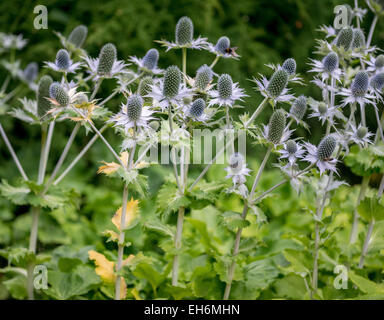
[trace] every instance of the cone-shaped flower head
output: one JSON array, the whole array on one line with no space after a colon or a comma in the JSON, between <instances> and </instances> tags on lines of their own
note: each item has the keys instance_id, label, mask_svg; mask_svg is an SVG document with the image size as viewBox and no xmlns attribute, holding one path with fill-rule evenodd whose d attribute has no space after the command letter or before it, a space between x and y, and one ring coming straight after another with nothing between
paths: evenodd
<instances>
[{"instance_id":1,"label":"cone-shaped flower head","mask_svg":"<svg viewBox=\"0 0 384 320\"><path fill-rule=\"evenodd\" d=\"M333 72L334 70L338 68L339 64L339 60L338 55L334 52L330 52L325 58L324 56L323 63L324 69L329 72Z\"/></svg>"},{"instance_id":2,"label":"cone-shaped flower head","mask_svg":"<svg viewBox=\"0 0 384 320\"><path fill-rule=\"evenodd\" d=\"M213 75L211 68L206 65L202 65L197 71L195 81L195 87L202 91L203 91L207 88L208 84L212 81Z\"/></svg>"},{"instance_id":3,"label":"cone-shaped flower head","mask_svg":"<svg viewBox=\"0 0 384 320\"><path fill-rule=\"evenodd\" d=\"M148 76L146 77L145 77L140 81L138 89L138 93L143 97L146 102L149 102L153 100L149 97L145 97L152 91L152 87L154 83L152 77Z\"/></svg>"},{"instance_id":4,"label":"cone-shaped flower head","mask_svg":"<svg viewBox=\"0 0 384 320\"><path fill-rule=\"evenodd\" d=\"M37 78L38 74L38 64L35 62L30 62L26 67L23 72L24 78L27 82L32 82Z\"/></svg>"},{"instance_id":5,"label":"cone-shaped flower head","mask_svg":"<svg viewBox=\"0 0 384 320\"><path fill-rule=\"evenodd\" d=\"M274 98L275 98L279 97L282 92L285 88L288 82L288 73L283 69L278 69L272 76L268 84L267 89L268 93Z\"/></svg>"},{"instance_id":6,"label":"cone-shaped flower head","mask_svg":"<svg viewBox=\"0 0 384 320\"><path fill-rule=\"evenodd\" d=\"M318 159L322 161L330 158L336 147L336 141L334 137L332 136L327 136L323 138L319 144L317 150L317 155Z\"/></svg>"},{"instance_id":7,"label":"cone-shaped flower head","mask_svg":"<svg viewBox=\"0 0 384 320\"><path fill-rule=\"evenodd\" d=\"M110 74L110 73L115 62L116 61L117 53L115 45L111 43L106 43L102 48L99 54L99 62L97 72L98 74L105 75Z\"/></svg>"},{"instance_id":8,"label":"cone-shaped flower head","mask_svg":"<svg viewBox=\"0 0 384 320\"><path fill-rule=\"evenodd\" d=\"M349 50L351 46L353 39L353 32L352 28L348 27L346 28L344 28L341 30L340 31L336 41L336 45L345 49L345 50Z\"/></svg>"},{"instance_id":9,"label":"cone-shaped flower head","mask_svg":"<svg viewBox=\"0 0 384 320\"><path fill-rule=\"evenodd\" d=\"M136 94L133 94L128 98L127 103L127 115L130 121L135 121L139 120L140 117L142 112L143 104L144 103L143 99L140 95Z\"/></svg>"},{"instance_id":10,"label":"cone-shaped flower head","mask_svg":"<svg viewBox=\"0 0 384 320\"><path fill-rule=\"evenodd\" d=\"M366 127L362 126L358 128L356 134L359 139L363 139L366 135L368 133L368 129Z\"/></svg>"},{"instance_id":11,"label":"cone-shaped flower head","mask_svg":"<svg viewBox=\"0 0 384 320\"><path fill-rule=\"evenodd\" d=\"M219 95L220 98L225 99L231 97L232 93L232 88L233 82L231 76L227 74L223 74L219 77L217 87Z\"/></svg>"},{"instance_id":12,"label":"cone-shaped flower head","mask_svg":"<svg viewBox=\"0 0 384 320\"><path fill-rule=\"evenodd\" d=\"M286 143L286 150L287 150L289 154L295 154L298 149L297 144L294 140L288 140Z\"/></svg>"},{"instance_id":13,"label":"cone-shaped flower head","mask_svg":"<svg viewBox=\"0 0 384 320\"><path fill-rule=\"evenodd\" d=\"M153 49L148 50L143 59L143 66L148 69L151 70L157 67L159 57L159 53L157 49L151 48Z\"/></svg>"},{"instance_id":14,"label":"cone-shaped flower head","mask_svg":"<svg viewBox=\"0 0 384 320\"><path fill-rule=\"evenodd\" d=\"M318 106L318 111L321 115L325 115L327 111L328 107L327 106L324 102L320 102Z\"/></svg>"},{"instance_id":15,"label":"cone-shaped flower head","mask_svg":"<svg viewBox=\"0 0 384 320\"><path fill-rule=\"evenodd\" d=\"M299 120L303 119L307 109L307 101L306 97L302 95L303 96L299 96L294 102L291 107L290 112L293 115Z\"/></svg>"},{"instance_id":16,"label":"cone-shaped flower head","mask_svg":"<svg viewBox=\"0 0 384 320\"><path fill-rule=\"evenodd\" d=\"M68 51L64 49L60 49L57 53L56 58L56 64L59 69L66 70L69 68L70 64L70 59Z\"/></svg>"},{"instance_id":17,"label":"cone-shaped flower head","mask_svg":"<svg viewBox=\"0 0 384 320\"><path fill-rule=\"evenodd\" d=\"M282 66L282 67L290 76L295 74L296 72L296 66L297 68L296 61L292 58L288 58L290 59L285 60Z\"/></svg>"},{"instance_id":18,"label":"cone-shaped flower head","mask_svg":"<svg viewBox=\"0 0 384 320\"><path fill-rule=\"evenodd\" d=\"M62 107L66 107L69 103L70 100L68 95L66 91L58 82L55 82L51 84L49 88L49 94L51 98L56 100L59 104Z\"/></svg>"},{"instance_id":19,"label":"cone-shaped flower head","mask_svg":"<svg viewBox=\"0 0 384 320\"><path fill-rule=\"evenodd\" d=\"M275 144L279 144L283 135L286 124L286 117L284 111L281 109L274 111L269 121L268 130L268 137L267 135L268 140Z\"/></svg>"},{"instance_id":20,"label":"cone-shaped flower head","mask_svg":"<svg viewBox=\"0 0 384 320\"><path fill-rule=\"evenodd\" d=\"M49 90L51 85L53 81L51 77L47 75L45 75L40 79L37 92L37 110L39 117L43 117L51 107L51 102L45 98L50 98L50 92Z\"/></svg>"},{"instance_id":21,"label":"cone-shaped flower head","mask_svg":"<svg viewBox=\"0 0 384 320\"><path fill-rule=\"evenodd\" d=\"M361 71L356 74L356 75L352 83L351 90L352 93L354 97L364 97L367 91L369 83L369 77L366 71Z\"/></svg>"},{"instance_id":22,"label":"cone-shaped flower head","mask_svg":"<svg viewBox=\"0 0 384 320\"><path fill-rule=\"evenodd\" d=\"M352 47L353 49L365 47L365 36L362 30L360 29L355 29L353 32L353 38Z\"/></svg>"},{"instance_id":23,"label":"cone-shaped flower head","mask_svg":"<svg viewBox=\"0 0 384 320\"><path fill-rule=\"evenodd\" d=\"M242 169L245 163L245 160L243 155L239 153L236 152L231 155L229 161L229 165L233 173L240 172Z\"/></svg>"},{"instance_id":24,"label":"cone-shaped flower head","mask_svg":"<svg viewBox=\"0 0 384 320\"><path fill-rule=\"evenodd\" d=\"M185 45L191 43L192 43L193 37L193 24L192 20L188 17L184 16L178 20L175 31L175 39L177 44L180 45Z\"/></svg>"},{"instance_id":25,"label":"cone-shaped flower head","mask_svg":"<svg viewBox=\"0 0 384 320\"><path fill-rule=\"evenodd\" d=\"M228 49L230 49L230 39L228 37L224 36L220 38L219 39L215 46L215 50L223 54L227 53Z\"/></svg>"},{"instance_id":26,"label":"cone-shaped flower head","mask_svg":"<svg viewBox=\"0 0 384 320\"><path fill-rule=\"evenodd\" d=\"M82 25L78 25L80 26L75 27L72 31L68 37L68 41L70 42L76 47L81 48L84 43L86 39L88 30L86 26Z\"/></svg>"},{"instance_id":27,"label":"cone-shaped flower head","mask_svg":"<svg viewBox=\"0 0 384 320\"><path fill-rule=\"evenodd\" d=\"M380 74L376 74L371 80L370 83L373 88L379 91L381 91L383 89L384 85L384 73L378 73Z\"/></svg>"},{"instance_id":28,"label":"cone-shaped flower head","mask_svg":"<svg viewBox=\"0 0 384 320\"><path fill-rule=\"evenodd\" d=\"M375 60L375 66L376 68L380 68L384 67L384 55L382 54L378 56Z\"/></svg>"},{"instance_id":29,"label":"cone-shaped flower head","mask_svg":"<svg viewBox=\"0 0 384 320\"><path fill-rule=\"evenodd\" d=\"M201 98L198 98L193 102L191 107L190 110L190 114L195 117L200 117L203 113L206 105L205 101Z\"/></svg>"},{"instance_id":30,"label":"cone-shaped flower head","mask_svg":"<svg viewBox=\"0 0 384 320\"><path fill-rule=\"evenodd\" d=\"M176 96L179 92L180 85L182 80L182 76L180 71L178 67L176 66L169 66L166 70L164 77L163 90L163 95L168 98L172 98Z\"/></svg>"}]
</instances>

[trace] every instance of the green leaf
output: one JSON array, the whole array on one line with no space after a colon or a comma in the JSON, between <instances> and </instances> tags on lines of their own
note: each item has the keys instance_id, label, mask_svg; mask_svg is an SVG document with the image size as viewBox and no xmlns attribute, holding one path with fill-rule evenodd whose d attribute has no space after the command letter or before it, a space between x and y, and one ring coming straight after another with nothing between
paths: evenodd
<instances>
[{"instance_id":1,"label":"green leaf","mask_svg":"<svg viewBox=\"0 0 384 320\"><path fill-rule=\"evenodd\" d=\"M247 220L242 218L240 213L231 211L225 211L221 216L221 224L228 228L229 230L234 231L238 230L240 228L245 228L249 226L251 223Z\"/></svg>"},{"instance_id":2,"label":"green leaf","mask_svg":"<svg viewBox=\"0 0 384 320\"><path fill-rule=\"evenodd\" d=\"M144 227L149 230L155 231L167 236L171 237L172 239L174 238L175 230L169 226L162 223L161 221L153 219L144 223Z\"/></svg>"},{"instance_id":3,"label":"green leaf","mask_svg":"<svg viewBox=\"0 0 384 320\"><path fill-rule=\"evenodd\" d=\"M188 207L190 203L189 199L185 196L181 194L176 186L170 183L165 183L161 188L158 193L157 200L156 199L157 211L165 219L172 213L177 211L181 207Z\"/></svg>"},{"instance_id":4,"label":"green leaf","mask_svg":"<svg viewBox=\"0 0 384 320\"><path fill-rule=\"evenodd\" d=\"M361 201L357 209L361 217L368 221L375 220L377 221L384 220L384 206L379 203L379 199L376 197L366 197L365 199Z\"/></svg>"},{"instance_id":5,"label":"green leaf","mask_svg":"<svg viewBox=\"0 0 384 320\"><path fill-rule=\"evenodd\" d=\"M380 295L384 294L384 284L378 284L367 279L354 273L353 271L349 271L348 275L351 281L363 292L367 294L374 295Z\"/></svg>"},{"instance_id":6,"label":"green leaf","mask_svg":"<svg viewBox=\"0 0 384 320\"><path fill-rule=\"evenodd\" d=\"M13 278L5 281L3 281L3 283L12 296L13 298L22 300L26 298L27 294L26 289L26 278L22 276L17 276Z\"/></svg>"}]
</instances>

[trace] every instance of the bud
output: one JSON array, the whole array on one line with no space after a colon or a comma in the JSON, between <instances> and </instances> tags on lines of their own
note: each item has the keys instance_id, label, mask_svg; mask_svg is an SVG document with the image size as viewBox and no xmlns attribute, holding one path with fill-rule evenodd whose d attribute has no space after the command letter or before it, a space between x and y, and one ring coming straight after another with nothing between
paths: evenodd
<instances>
[{"instance_id":1,"label":"bud","mask_svg":"<svg viewBox=\"0 0 384 320\"><path fill-rule=\"evenodd\" d=\"M283 69L278 69L272 76L270 80L267 88L267 92L269 93L271 97L276 98L280 95L285 88L288 82L288 76L287 72Z\"/></svg>"},{"instance_id":2,"label":"bud","mask_svg":"<svg viewBox=\"0 0 384 320\"><path fill-rule=\"evenodd\" d=\"M150 127L155 131L157 131L159 129L160 125L158 121L151 121L149 124Z\"/></svg>"},{"instance_id":3,"label":"bud","mask_svg":"<svg viewBox=\"0 0 384 320\"><path fill-rule=\"evenodd\" d=\"M188 17L184 16L185 17L180 18L176 26L175 35L176 43L179 45L184 45L192 43L193 37L193 24L192 20Z\"/></svg>"},{"instance_id":4,"label":"bud","mask_svg":"<svg viewBox=\"0 0 384 320\"><path fill-rule=\"evenodd\" d=\"M107 75L111 72L117 56L117 53L115 45L111 43L106 43L102 48L99 54L99 62L98 66L97 73L101 75Z\"/></svg>"},{"instance_id":5,"label":"bud","mask_svg":"<svg viewBox=\"0 0 384 320\"><path fill-rule=\"evenodd\" d=\"M365 47L365 36L362 30L360 29L355 29L353 32L353 37L352 48L355 49Z\"/></svg>"},{"instance_id":6,"label":"bud","mask_svg":"<svg viewBox=\"0 0 384 320\"><path fill-rule=\"evenodd\" d=\"M380 68L384 67L384 55L382 54L378 56L375 60L375 66L376 68Z\"/></svg>"},{"instance_id":7,"label":"bud","mask_svg":"<svg viewBox=\"0 0 384 320\"><path fill-rule=\"evenodd\" d=\"M306 97L302 95L303 96L300 96L295 100L290 109L290 113L295 116L298 120L301 120L304 116L306 112L307 108L307 101Z\"/></svg>"},{"instance_id":8,"label":"bud","mask_svg":"<svg viewBox=\"0 0 384 320\"><path fill-rule=\"evenodd\" d=\"M318 146L317 152L317 156L319 160L322 160L329 159L334 151L336 147L336 141L334 137L332 136L325 136L321 141Z\"/></svg>"},{"instance_id":9,"label":"bud","mask_svg":"<svg viewBox=\"0 0 384 320\"><path fill-rule=\"evenodd\" d=\"M195 87L202 91L204 91L212 80L213 76L213 74L211 68L204 64L197 70L196 74L195 83Z\"/></svg>"},{"instance_id":10,"label":"bud","mask_svg":"<svg viewBox=\"0 0 384 320\"><path fill-rule=\"evenodd\" d=\"M324 102L320 102L318 106L318 110L321 115L327 114L326 113L328 108L326 104Z\"/></svg>"},{"instance_id":11,"label":"bud","mask_svg":"<svg viewBox=\"0 0 384 320\"><path fill-rule=\"evenodd\" d=\"M286 143L286 149L288 152L288 153L292 155L296 153L298 149L297 146L296 142L293 140L288 140Z\"/></svg>"},{"instance_id":12,"label":"bud","mask_svg":"<svg viewBox=\"0 0 384 320\"><path fill-rule=\"evenodd\" d=\"M349 27L345 28L344 28L341 30L340 31L336 41L336 45L339 47L345 48L343 49L345 50L349 50L351 46L353 39L353 30Z\"/></svg>"},{"instance_id":13,"label":"bud","mask_svg":"<svg viewBox=\"0 0 384 320\"><path fill-rule=\"evenodd\" d=\"M61 107L66 107L69 103L70 100L68 95L64 88L59 84L60 83L55 82L50 85L49 90L50 97L54 99L58 102Z\"/></svg>"},{"instance_id":14,"label":"bud","mask_svg":"<svg viewBox=\"0 0 384 320\"><path fill-rule=\"evenodd\" d=\"M354 97L364 97L368 89L369 79L368 75L365 71L361 71L356 74L356 75L352 83L351 90Z\"/></svg>"},{"instance_id":15,"label":"bud","mask_svg":"<svg viewBox=\"0 0 384 320\"><path fill-rule=\"evenodd\" d=\"M180 85L182 80L181 73L178 67L176 66L169 66L166 70L164 77L163 90L163 95L168 98L172 98L174 97L178 94Z\"/></svg>"},{"instance_id":16,"label":"bud","mask_svg":"<svg viewBox=\"0 0 384 320\"><path fill-rule=\"evenodd\" d=\"M292 58L288 58L290 59L285 60L282 66L282 67L290 76L295 74L296 72L296 61Z\"/></svg>"},{"instance_id":17,"label":"bud","mask_svg":"<svg viewBox=\"0 0 384 320\"><path fill-rule=\"evenodd\" d=\"M194 101L189 111L191 115L198 118L199 117L203 114L206 104L204 100L200 98Z\"/></svg>"},{"instance_id":18,"label":"bud","mask_svg":"<svg viewBox=\"0 0 384 320\"><path fill-rule=\"evenodd\" d=\"M142 112L143 104L143 99L140 95L136 94L132 94L128 99L127 102L127 115L130 121L138 121L140 118Z\"/></svg>"},{"instance_id":19,"label":"bud","mask_svg":"<svg viewBox=\"0 0 384 320\"><path fill-rule=\"evenodd\" d=\"M232 90L233 82L231 76L227 74L223 74L219 77L217 86L218 88L219 97L223 99L227 99L231 97L232 95Z\"/></svg>"},{"instance_id":20,"label":"bud","mask_svg":"<svg viewBox=\"0 0 384 320\"><path fill-rule=\"evenodd\" d=\"M146 97L148 94L152 92L152 87L154 83L152 77L148 76L146 77L144 77L140 82L138 88L138 93L143 97L145 102L151 102L152 100L152 98L148 97Z\"/></svg>"},{"instance_id":21,"label":"bud","mask_svg":"<svg viewBox=\"0 0 384 320\"><path fill-rule=\"evenodd\" d=\"M28 82L32 82L37 78L38 74L38 64L35 62L30 62L26 67L23 72L24 79Z\"/></svg>"},{"instance_id":22,"label":"bud","mask_svg":"<svg viewBox=\"0 0 384 320\"><path fill-rule=\"evenodd\" d=\"M356 134L359 139L363 139L366 135L368 133L368 129L365 127L361 127L357 130Z\"/></svg>"},{"instance_id":23,"label":"bud","mask_svg":"<svg viewBox=\"0 0 384 320\"><path fill-rule=\"evenodd\" d=\"M81 104L86 103L90 100L88 100L88 96L86 94L82 93L78 95L77 94L76 100L76 104Z\"/></svg>"},{"instance_id":24,"label":"bud","mask_svg":"<svg viewBox=\"0 0 384 320\"><path fill-rule=\"evenodd\" d=\"M86 39L88 30L86 26L82 25L79 25L73 29L68 38L68 41L72 43L75 47L80 48L84 43Z\"/></svg>"},{"instance_id":25,"label":"bud","mask_svg":"<svg viewBox=\"0 0 384 320\"><path fill-rule=\"evenodd\" d=\"M151 70L157 67L159 57L159 53L157 49L151 48L153 49L148 50L143 59L143 66L148 69Z\"/></svg>"},{"instance_id":26,"label":"bud","mask_svg":"<svg viewBox=\"0 0 384 320\"><path fill-rule=\"evenodd\" d=\"M333 72L334 70L338 68L339 64L339 60L338 55L334 52L330 52L323 60L323 65L325 70L329 72Z\"/></svg>"},{"instance_id":27,"label":"bud","mask_svg":"<svg viewBox=\"0 0 384 320\"><path fill-rule=\"evenodd\" d=\"M371 87L379 91L381 91L383 89L384 85L384 73L379 73L372 77L372 78L370 82Z\"/></svg>"},{"instance_id":28,"label":"bud","mask_svg":"<svg viewBox=\"0 0 384 320\"><path fill-rule=\"evenodd\" d=\"M214 48L215 48L215 50L223 54L227 53L228 49L230 49L230 39L228 37L224 36L220 38L219 39L216 44Z\"/></svg>"},{"instance_id":29,"label":"bud","mask_svg":"<svg viewBox=\"0 0 384 320\"><path fill-rule=\"evenodd\" d=\"M241 154L236 152L231 155L229 161L229 165L233 173L239 173L242 169L244 165L245 161L244 156Z\"/></svg>"},{"instance_id":30,"label":"bud","mask_svg":"<svg viewBox=\"0 0 384 320\"><path fill-rule=\"evenodd\" d=\"M269 121L268 130L268 140L275 144L275 145L280 143L286 124L286 117L284 111L281 109L274 111Z\"/></svg>"},{"instance_id":31,"label":"bud","mask_svg":"<svg viewBox=\"0 0 384 320\"><path fill-rule=\"evenodd\" d=\"M60 49L57 53L56 57L56 61L55 63L58 68L62 70L66 70L69 68L70 62L70 58L68 53L67 50L63 49Z\"/></svg>"},{"instance_id":32,"label":"bud","mask_svg":"<svg viewBox=\"0 0 384 320\"><path fill-rule=\"evenodd\" d=\"M37 102L37 111L40 118L44 116L49 110L51 107L51 102L46 99L50 97L49 90L51 85L53 81L51 77L47 75L44 75L40 80L38 86L36 98Z\"/></svg>"}]
</instances>

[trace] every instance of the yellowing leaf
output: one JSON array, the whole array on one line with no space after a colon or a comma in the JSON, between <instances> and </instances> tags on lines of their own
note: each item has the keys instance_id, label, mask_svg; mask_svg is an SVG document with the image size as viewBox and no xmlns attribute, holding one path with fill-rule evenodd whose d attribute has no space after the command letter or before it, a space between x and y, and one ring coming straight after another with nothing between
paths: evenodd
<instances>
[{"instance_id":1,"label":"yellowing leaf","mask_svg":"<svg viewBox=\"0 0 384 320\"><path fill-rule=\"evenodd\" d=\"M90 260L94 260L95 261L96 267L95 271L97 275L99 275L102 280L106 282L112 283L116 280L116 276L114 272L114 262L108 260L104 255L97 252L93 250L88 251L89 258Z\"/></svg>"},{"instance_id":2,"label":"yellowing leaf","mask_svg":"<svg viewBox=\"0 0 384 320\"><path fill-rule=\"evenodd\" d=\"M139 201L132 198L127 204L126 214L125 217L125 221L123 229L125 229L130 226L132 222L136 219L138 211L138 205ZM121 225L122 207L120 207L116 212L112 219L112 223L121 231Z\"/></svg>"},{"instance_id":3,"label":"yellowing leaf","mask_svg":"<svg viewBox=\"0 0 384 320\"><path fill-rule=\"evenodd\" d=\"M140 297L138 292L136 288L134 288L131 290L131 294L133 295L136 300L142 300L142 298Z\"/></svg>"},{"instance_id":4,"label":"yellowing leaf","mask_svg":"<svg viewBox=\"0 0 384 320\"><path fill-rule=\"evenodd\" d=\"M121 166L120 164L113 162L108 163L108 162L103 161L104 165L99 167L98 171L97 172L98 174L103 173L107 175L109 175L117 171ZM128 159L128 152L125 151L121 154L120 158L124 164L127 163Z\"/></svg>"},{"instance_id":5,"label":"yellowing leaf","mask_svg":"<svg viewBox=\"0 0 384 320\"><path fill-rule=\"evenodd\" d=\"M107 236L110 239L107 241L114 241L118 242L118 235L115 231L111 230L107 230L103 232L103 235Z\"/></svg>"},{"instance_id":6,"label":"yellowing leaf","mask_svg":"<svg viewBox=\"0 0 384 320\"><path fill-rule=\"evenodd\" d=\"M124 266L130 263L135 257L133 254L130 254L124 261L123 259L122 266Z\"/></svg>"},{"instance_id":7,"label":"yellowing leaf","mask_svg":"<svg viewBox=\"0 0 384 320\"><path fill-rule=\"evenodd\" d=\"M142 161L137 164L135 166L136 169L140 169L148 167L148 163L144 161Z\"/></svg>"}]
</instances>

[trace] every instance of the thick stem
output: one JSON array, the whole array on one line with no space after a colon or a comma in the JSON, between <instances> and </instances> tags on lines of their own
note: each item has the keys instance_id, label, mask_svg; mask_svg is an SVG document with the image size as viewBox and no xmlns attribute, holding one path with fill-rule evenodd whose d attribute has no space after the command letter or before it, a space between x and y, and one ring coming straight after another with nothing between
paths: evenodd
<instances>
[{"instance_id":1,"label":"thick stem","mask_svg":"<svg viewBox=\"0 0 384 320\"><path fill-rule=\"evenodd\" d=\"M364 105L360 105L361 121L363 126L366 127L366 120L365 109Z\"/></svg>"},{"instance_id":2,"label":"thick stem","mask_svg":"<svg viewBox=\"0 0 384 320\"><path fill-rule=\"evenodd\" d=\"M41 165L42 165L39 171L38 182L39 186L40 185L44 182L45 172L46 174L46 168L48 160L53 134L55 125L55 121L51 121L49 125L48 132L43 152Z\"/></svg>"},{"instance_id":3,"label":"thick stem","mask_svg":"<svg viewBox=\"0 0 384 320\"><path fill-rule=\"evenodd\" d=\"M59 177L54 181L53 185L57 185L72 169L77 163L84 155L96 141L99 137L99 135L97 134L95 134L85 147L82 150L71 163ZM108 126L109 125L104 125L100 130L100 134L101 134L105 131Z\"/></svg>"},{"instance_id":4,"label":"thick stem","mask_svg":"<svg viewBox=\"0 0 384 320\"><path fill-rule=\"evenodd\" d=\"M18 158L7 136L1 124L0 125L0 133L11 155L21 175L23 179L27 181L29 180Z\"/></svg>"},{"instance_id":5,"label":"thick stem","mask_svg":"<svg viewBox=\"0 0 384 320\"><path fill-rule=\"evenodd\" d=\"M359 215L357 209L358 206L365 196L369 183L370 177L368 176L364 176L362 181L360 190L357 201L355 207L354 214L353 223L351 231L349 243L352 244L356 242L358 233L358 227Z\"/></svg>"},{"instance_id":6,"label":"thick stem","mask_svg":"<svg viewBox=\"0 0 384 320\"><path fill-rule=\"evenodd\" d=\"M264 99L256 109L254 113L252 115L250 119L244 125L246 129L253 121L255 121L258 116L263 110L265 106L268 99L269 98L264 98Z\"/></svg>"},{"instance_id":7,"label":"thick stem","mask_svg":"<svg viewBox=\"0 0 384 320\"><path fill-rule=\"evenodd\" d=\"M186 48L182 48L182 63L183 77L184 86L186 83L186 75L187 77L186 69L187 61L186 63L187 59L187 52Z\"/></svg>"},{"instance_id":8,"label":"thick stem","mask_svg":"<svg viewBox=\"0 0 384 320\"><path fill-rule=\"evenodd\" d=\"M362 269L364 265L364 261L367 253L368 252L369 244L374 226L375 222L375 220L372 220L369 225L368 231L366 236L361 254L361 255L358 267L360 269Z\"/></svg>"},{"instance_id":9,"label":"thick stem","mask_svg":"<svg viewBox=\"0 0 384 320\"><path fill-rule=\"evenodd\" d=\"M372 22L369 33L366 44L367 49L370 46L372 39L375 28L378 20L378 16L376 14Z\"/></svg>"},{"instance_id":10,"label":"thick stem","mask_svg":"<svg viewBox=\"0 0 384 320\"><path fill-rule=\"evenodd\" d=\"M96 84L92 93L90 97L90 100L93 100L95 97L98 91L103 80L103 78L100 78L96 83Z\"/></svg>"},{"instance_id":11,"label":"thick stem","mask_svg":"<svg viewBox=\"0 0 384 320\"><path fill-rule=\"evenodd\" d=\"M184 217L185 209L184 207L180 207L178 212L177 223L176 236L175 234L174 245L176 250L180 250L182 242L182 234ZM172 276L172 286L177 286L178 284L178 279L179 259L179 253L176 253L173 259Z\"/></svg>"},{"instance_id":12,"label":"thick stem","mask_svg":"<svg viewBox=\"0 0 384 320\"><path fill-rule=\"evenodd\" d=\"M251 191L249 195L249 199L252 199L255 192L257 186L260 180L261 176L262 173L268 160L272 150L272 146L270 146L267 151L261 164L259 168L253 184L252 187Z\"/></svg>"}]
</instances>

